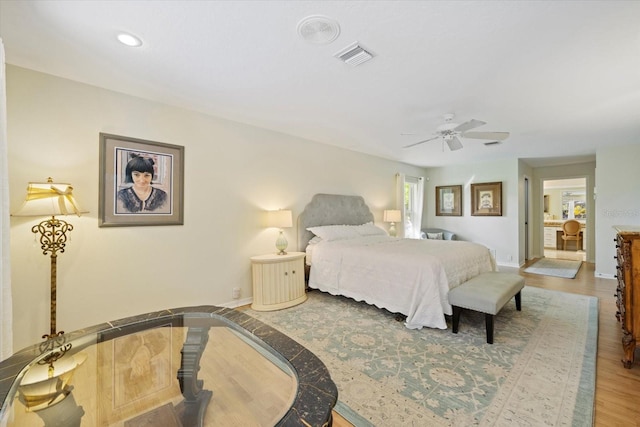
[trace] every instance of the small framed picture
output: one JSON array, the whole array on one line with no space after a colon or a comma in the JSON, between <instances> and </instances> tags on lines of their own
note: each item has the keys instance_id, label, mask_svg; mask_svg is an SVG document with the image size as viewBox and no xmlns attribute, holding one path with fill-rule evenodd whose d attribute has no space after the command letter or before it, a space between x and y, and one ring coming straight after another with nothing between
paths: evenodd
<instances>
[{"instance_id":1,"label":"small framed picture","mask_svg":"<svg viewBox=\"0 0 640 427\"><path fill-rule=\"evenodd\" d=\"M184 161L184 147L175 145L100 133L99 227L126 226L178 225L183 225Z\"/></svg>"},{"instance_id":2,"label":"small framed picture","mask_svg":"<svg viewBox=\"0 0 640 427\"><path fill-rule=\"evenodd\" d=\"M490 183L485 183L471 184L471 216L502 216L502 182L492 182Z\"/></svg>"},{"instance_id":3,"label":"small framed picture","mask_svg":"<svg viewBox=\"0 0 640 427\"><path fill-rule=\"evenodd\" d=\"M436 186L436 216L462 216L462 201L461 197L462 189L462 185L457 185L453 186Z\"/></svg>"}]
</instances>

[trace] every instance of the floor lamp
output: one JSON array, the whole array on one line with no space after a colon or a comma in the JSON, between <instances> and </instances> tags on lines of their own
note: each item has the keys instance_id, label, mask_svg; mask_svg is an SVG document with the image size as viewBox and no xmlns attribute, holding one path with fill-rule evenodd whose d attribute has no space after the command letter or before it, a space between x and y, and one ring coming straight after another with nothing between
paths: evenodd
<instances>
[{"instance_id":1,"label":"floor lamp","mask_svg":"<svg viewBox=\"0 0 640 427\"><path fill-rule=\"evenodd\" d=\"M43 335L44 339L49 340L60 336L65 332L56 330L57 273L57 255L65 251L67 240L67 233L73 230L73 226L67 222L56 218L58 216L74 214L79 216L82 212L72 194L73 187L67 183L56 183L50 177L46 182L32 182L28 184L25 202L20 209L14 216L51 216L47 219L32 227L32 232L40 236L39 241L44 255L50 255L51 262L50 281L51 286L50 313L50 333Z\"/></svg>"},{"instance_id":2,"label":"floor lamp","mask_svg":"<svg viewBox=\"0 0 640 427\"><path fill-rule=\"evenodd\" d=\"M39 348L44 357L37 363L47 368L32 367L27 373L21 387L21 398L28 410L41 411L41 416L47 426L49 419L57 414L56 410L61 410L73 413L78 420L84 413L81 407L76 407L74 399L66 399L71 393L72 387L68 384L75 370L84 360L82 355L74 355L70 358L60 360L73 346L67 341L63 331L57 331L56 322L57 294L57 253L64 253L67 242L67 234L73 230L73 226L67 222L56 217L73 214L80 216L81 211L72 194L73 187L66 183L55 183L51 177L45 182L32 182L28 183L26 199L19 211L13 216L28 216L51 217L33 226L31 231L39 237L40 247L44 255L50 255L51 264L50 277L50 332L41 337L46 340L40 344ZM67 402L50 414L47 410L63 400ZM80 425L77 420L73 425Z\"/></svg>"}]
</instances>

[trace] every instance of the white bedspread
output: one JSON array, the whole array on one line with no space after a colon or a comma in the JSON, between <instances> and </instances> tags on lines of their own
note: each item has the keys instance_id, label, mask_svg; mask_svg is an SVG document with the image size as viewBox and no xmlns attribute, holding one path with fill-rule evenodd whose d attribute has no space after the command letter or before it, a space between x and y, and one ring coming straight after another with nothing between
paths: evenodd
<instances>
[{"instance_id":1,"label":"white bedspread","mask_svg":"<svg viewBox=\"0 0 640 427\"><path fill-rule=\"evenodd\" d=\"M445 314L452 315L452 309L448 301L448 291L480 273L495 270L495 264L487 247L478 244L460 241L398 239L385 236L370 236L354 239L326 241L314 245L312 266L308 286L335 295L341 295L406 315L406 327L413 329L428 327L446 329Z\"/></svg>"}]
</instances>

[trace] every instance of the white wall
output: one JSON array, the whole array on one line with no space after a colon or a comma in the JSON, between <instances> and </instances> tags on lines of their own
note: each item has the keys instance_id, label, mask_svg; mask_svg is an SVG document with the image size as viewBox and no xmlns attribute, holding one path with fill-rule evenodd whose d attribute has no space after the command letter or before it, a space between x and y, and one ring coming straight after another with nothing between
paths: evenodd
<instances>
[{"instance_id":1,"label":"white wall","mask_svg":"<svg viewBox=\"0 0 640 427\"><path fill-rule=\"evenodd\" d=\"M496 261L501 265L518 266L519 249L518 234L519 209L518 160L513 159L499 161L434 168L429 168L427 174L428 180L425 186L425 222L422 228L431 227L443 228L455 232L460 240L470 241L480 243L495 251ZM495 182L502 181L502 216L471 216L471 196L470 187L471 183ZM435 186L463 185L462 204L463 216L435 216Z\"/></svg>"},{"instance_id":2,"label":"white wall","mask_svg":"<svg viewBox=\"0 0 640 427\"><path fill-rule=\"evenodd\" d=\"M596 243L598 250L596 256L596 276L612 278L616 274L615 247L614 239L616 233L612 226L621 225L640 225L640 171L637 160L640 156L640 144L615 147L610 147L597 151L597 168L596 172L597 206L596 216L598 225L596 231Z\"/></svg>"},{"instance_id":3,"label":"white wall","mask_svg":"<svg viewBox=\"0 0 640 427\"><path fill-rule=\"evenodd\" d=\"M233 304L232 287L240 287L242 300L251 296L250 256L275 251L276 230L261 228L263 210L285 208L293 210L294 220L315 193L358 194L364 197L380 224L383 210L395 207L395 174L399 172L424 177L426 170L184 110L167 106L8 65L7 70L9 172L12 213L19 208L24 198L27 182L51 178L74 184L74 194L89 214L80 218L65 217L74 226L66 251L58 256L58 329L68 331L140 313L174 307L205 304L220 305ZM185 225L176 226L98 228L98 173L100 132L185 146ZM49 257L42 254L30 228L41 219L13 217L11 221L12 278L14 302L14 351L39 341L49 327ZM294 228L285 231L291 250L296 250L297 236Z\"/></svg>"}]
</instances>

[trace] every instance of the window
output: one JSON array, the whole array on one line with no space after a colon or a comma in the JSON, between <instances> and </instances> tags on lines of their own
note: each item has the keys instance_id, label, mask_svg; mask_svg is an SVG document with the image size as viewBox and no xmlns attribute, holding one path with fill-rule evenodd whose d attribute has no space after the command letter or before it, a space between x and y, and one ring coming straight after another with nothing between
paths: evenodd
<instances>
[{"instance_id":1,"label":"window","mask_svg":"<svg viewBox=\"0 0 640 427\"><path fill-rule=\"evenodd\" d=\"M423 178L405 176L403 189L404 191L404 236L408 238L420 238L421 230L421 225L423 206Z\"/></svg>"},{"instance_id":2,"label":"window","mask_svg":"<svg viewBox=\"0 0 640 427\"><path fill-rule=\"evenodd\" d=\"M562 191L562 215L563 219L586 219L586 201L585 192L581 191Z\"/></svg>"}]
</instances>

